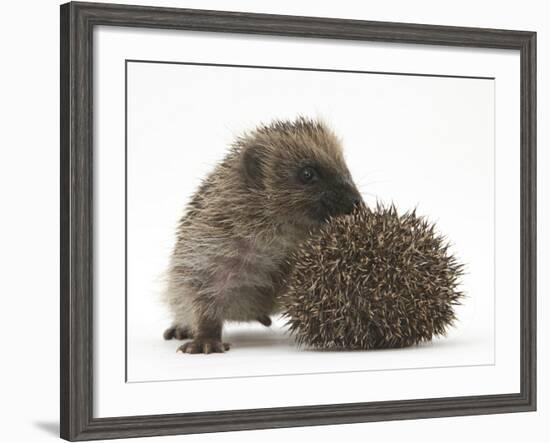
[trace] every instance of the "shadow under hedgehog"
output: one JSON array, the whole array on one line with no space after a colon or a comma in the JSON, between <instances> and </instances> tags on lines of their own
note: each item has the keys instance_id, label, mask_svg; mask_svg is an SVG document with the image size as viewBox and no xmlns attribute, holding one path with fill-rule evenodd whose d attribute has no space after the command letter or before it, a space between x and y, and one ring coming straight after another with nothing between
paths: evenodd
<instances>
[{"instance_id":1,"label":"shadow under hedgehog","mask_svg":"<svg viewBox=\"0 0 550 443\"><path fill-rule=\"evenodd\" d=\"M267 326L271 324L270 315L277 313L277 299L285 290L285 283L289 273L289 258L301 242L318 229L331 217L351 213L362 200L345 162L341 142L331 130L321 121L300 117L293 121L273 121L239 137L234 143L225 157L203 181L189 203L177 229L177 239L170 261L165 299L173 316L172 326L164 332L164 339L193 339L178 347L179 351L190 354L223 352L229 349L229 344L222 341L222 328L225 321L258 321Z\"/></svg>"}]
</instances>

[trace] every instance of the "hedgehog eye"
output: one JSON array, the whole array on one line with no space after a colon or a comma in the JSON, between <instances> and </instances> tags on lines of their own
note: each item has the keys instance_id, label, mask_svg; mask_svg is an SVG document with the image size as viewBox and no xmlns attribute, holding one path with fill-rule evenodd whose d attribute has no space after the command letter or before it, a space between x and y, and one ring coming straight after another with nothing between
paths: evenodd
<instances>
[{"instance_id":1,"label":"hedgehog eye","mask_svg":"<svg viewBox=\"0 0 550 443\"><path fill-rule=\"evenodd\" d=\"M314 182L317 179L318 175L317 171L313 168L309 166L305 166L307 167L302 168L299 173L299 177L302 183L306 184Z\"/></svg>"}]
</instances>

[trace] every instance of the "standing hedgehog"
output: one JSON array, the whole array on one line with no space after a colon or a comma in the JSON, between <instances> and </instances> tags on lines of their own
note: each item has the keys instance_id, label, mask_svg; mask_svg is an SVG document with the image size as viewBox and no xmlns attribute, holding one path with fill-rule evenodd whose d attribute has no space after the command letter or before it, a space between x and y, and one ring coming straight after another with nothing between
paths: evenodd
<instances>
[{"instance_id":1,"label":"standing hedgehog","mask_svg":"<svg viewBox=\"0 0 550 443\"><path fill-rule=\"evenodd\" d=\"M222 341L222 328L225 320L258 321L267 326L271 324L270 315L276 311L276 299L284 291L289 269L289 258L299 243L331 217L351 213L361 198L344 160L341 144L333 132L321 121L299 118L294 121L275 121L268 125L263 125L237 139L226 156L204 180L191 200L177 230L177 239L170 263L165 298L173 316L172 326L164 332L164 339L192 339L177 349L185 353L204 353L225 352L230 345Z\"/></svg>"}]
</instances>

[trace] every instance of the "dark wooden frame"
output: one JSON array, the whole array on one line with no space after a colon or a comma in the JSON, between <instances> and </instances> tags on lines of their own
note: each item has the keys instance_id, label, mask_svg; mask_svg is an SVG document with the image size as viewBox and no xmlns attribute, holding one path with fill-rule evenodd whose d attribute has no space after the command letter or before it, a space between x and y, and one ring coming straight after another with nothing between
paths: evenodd
<instances>
[{"instance_id":1,"label":"dark wooden frame","mask_svg":"<svg viewBox=\"0 0 550 443\"><path fill-rule=\"evenodd\" d=\"M536 33L532 32L302 17L89 3L69 3L61 6L61 112L60 116L61 150L61 437L68 440L84 440L315 425L526 411L536 410ZM513 49L520 52L521 62L521 209L521 362L521 393L511 394L279 408L103 418L93 418L93 352L92 316L93 292L93 235L92 54L93 28L98 25L174 29L339 39L489 48Z\"/></svg>"}]
</instances>

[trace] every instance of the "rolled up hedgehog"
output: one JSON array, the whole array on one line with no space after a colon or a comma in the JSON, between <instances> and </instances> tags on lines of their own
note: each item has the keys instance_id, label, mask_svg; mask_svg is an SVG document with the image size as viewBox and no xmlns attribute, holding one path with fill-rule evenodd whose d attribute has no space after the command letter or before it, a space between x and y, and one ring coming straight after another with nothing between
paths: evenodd
<instances>
[{"instance_id":1,"label":"rolled up hedgehog","mask_svg":"<svg viewBox=\"0 0 550 443\"><path fill-rule=\"evenodd\" d=\"M292 271L289 277L288 289L281 299L282 308L291 332L300 344L319 349L370 349L406 347L444 335L456 319L454 307L459 304L463 294L458 290L463 267L449 251L449 245L443 236L436 232L435 226L413 212L399 215L394 206L385 207L379 204L375 211L363 206L349 215L334 218L322 227L320 231L302 244L292 257Z\"/></svg>"}]
</instances>

